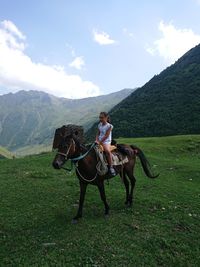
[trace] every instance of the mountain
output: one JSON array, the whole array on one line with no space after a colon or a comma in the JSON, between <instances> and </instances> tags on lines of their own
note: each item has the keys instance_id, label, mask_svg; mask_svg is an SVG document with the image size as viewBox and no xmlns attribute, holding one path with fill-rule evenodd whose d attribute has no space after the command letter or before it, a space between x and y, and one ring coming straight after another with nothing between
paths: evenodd
<instances>
[{"instance_id":1,"label":"mountain","mask_svg":"<svg viewBox=\"0 0 200 267\"><path fill-rule=\"evenodd\" d=\"M114 128L113 132L115 137L129 137L162 136L184 134L196 134L200 133L200 45L199 45L189 51L175 63L153 78L142 87L136 90L130 95L113 108L110 112L111 117ZM94 138L96 128L96 124L88 131L87 135L90 139Z\"/></svg>"},{"instance_id":2,"label":"mountain","mask_svg":"<svg viewBox=\"0 0 200 267\"><path fill-rule=\"evenodd\" d=\"M82 99L77 99L75 100L56 97L43 92L33 91L20 91L14 94L12 93L0 96L0 145L6 147L11 150L15 150L23 147L51 143L53 134L56 128L62 125L70 123L83 125L87 129L93 124L98 116L98 113L103 110L108 111L114 106L131 93L134 89L125 89L118 92L107 95Z\"/></svg>"}]
</instances>

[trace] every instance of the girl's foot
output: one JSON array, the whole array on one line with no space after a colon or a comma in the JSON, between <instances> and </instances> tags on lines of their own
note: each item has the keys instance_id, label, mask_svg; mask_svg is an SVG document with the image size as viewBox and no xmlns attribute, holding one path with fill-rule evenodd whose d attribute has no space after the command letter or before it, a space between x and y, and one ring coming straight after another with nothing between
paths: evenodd
<instances>
[{"instance_id":1,"label":"girl's foot","mask_svg":"<svg viewBox=\"0 0 200 267\"><path fill-rule=\"evenodd\" d=\"M117 175L116 174L115 170L112 165L109 169L110 174L113 176Z\"/></svg>"}]
</instances>

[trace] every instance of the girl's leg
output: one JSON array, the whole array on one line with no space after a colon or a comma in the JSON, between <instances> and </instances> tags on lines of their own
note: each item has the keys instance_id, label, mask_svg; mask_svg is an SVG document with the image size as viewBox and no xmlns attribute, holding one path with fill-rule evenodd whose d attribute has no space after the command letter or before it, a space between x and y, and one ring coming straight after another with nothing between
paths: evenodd
<instances>
[{"instance_id":1,"label":"girl's leg","mask_svg":"<svg viewBox=\"0 0 200 267\"><path fill-rule=\"evenodd\" d=\"M109 167L110 166L112 165L112 157L110 149L110 144L103 144L103 147L107 157Z\"/></svg>"},{"instance_id":2,"label":"girl's leg","mask_svg":"<svg viewBox=\"0 0 200 267\"><path fill-rule=\"evenodd\" d=\"M114 169L112 165L112 154L110 150L110 144L103 144L103 147L107 157L109 168L111 175L115 176L116 174Z\"/></svg>"}]
</instances>

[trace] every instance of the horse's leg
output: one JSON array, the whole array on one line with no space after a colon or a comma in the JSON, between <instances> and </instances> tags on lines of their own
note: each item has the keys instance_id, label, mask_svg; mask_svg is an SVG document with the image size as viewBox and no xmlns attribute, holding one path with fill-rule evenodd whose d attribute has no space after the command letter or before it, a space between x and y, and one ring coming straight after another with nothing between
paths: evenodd
<instances>
[{"instance_id":1,"label":"horse's leg","mask_svg":"<svg viewBox=\"0 0 200 267\"><path fill-rule=\"evenodd\" d=\"M123 171L125 170L121 171L124 173L120 173L120 175L123 180L125 186L126 192L126 198L125 205L127 205L129 201L129 182L127 178L126 173Z\"/></svg>"},{"instance_id":2,"label":"horse's leg","mask_svg":"<svg viewBox=\"0 0 200 267\"><path fill-rule=\"evenodd\" d=\"M130 179L131 183L131 188L129 198L130 207L132 205L133 199L133 193L136 181L136 179L134 175L131 175Z\"/></svg>"},{"instance_id":3,"label":"horse's leg","mask_svg":"<svg viewBox=\"0 0 200 267\"><path fill-rule=\"evenodd\" d=\"M83 205L85 197L86 190L87 186L87 183L84 183L80 181L80 193L79 206L78 210L77 215L73 218L72 223L77 223L79 218L83 217L82 216Z\"/></svg>"},{"instance_id":4,"label":"horse's leg","mask_svg":"<svg viewBox=\"0 0 200 267\"><path fill-rule=\"evenodd\" d=\"M101 199L103 201L105 208L105 215L108 215L109 213L109 206L106 200L105 190L104 186L104 182L102 182L98 184L98 188L100 193Z\"/></svg>"},{"instance_id":5,"label":"horse's leg","mask_svg":"<svg viewBox=\"0 0 200 267\"><path fill-rule=\"evenodd\" d=\"M133 193L136 181L136 179L133 174L133 168L134 167L130 166L126 169L126 172L131 183L131 188L130 193L128 199L128 205L131 206L133 201Z\"/></svg>"}]
</instances>

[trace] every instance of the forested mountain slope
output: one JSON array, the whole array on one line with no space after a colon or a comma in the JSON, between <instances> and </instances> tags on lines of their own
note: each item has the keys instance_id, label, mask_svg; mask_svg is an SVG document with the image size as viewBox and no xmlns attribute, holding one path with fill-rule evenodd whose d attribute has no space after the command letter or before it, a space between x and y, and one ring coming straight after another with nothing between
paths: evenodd
<instances>
[{"instance_id":1,"label":"forested mountain slope","mask_svg":"<svg viewBox=\"0 0 200 267\"><path fill-rule=\"evenodd\" d=\"M114 136L117 137L162 136L184 134L196 134L200 133L200 45L199 45L189 51L174 64L166 69L158 75L154 77L142 87L138 89L112 109L110 113L112 121L114 125ZM88 132L87 136L91 139L94 138L96 123Z\"/></svg>"}]
</instances>

